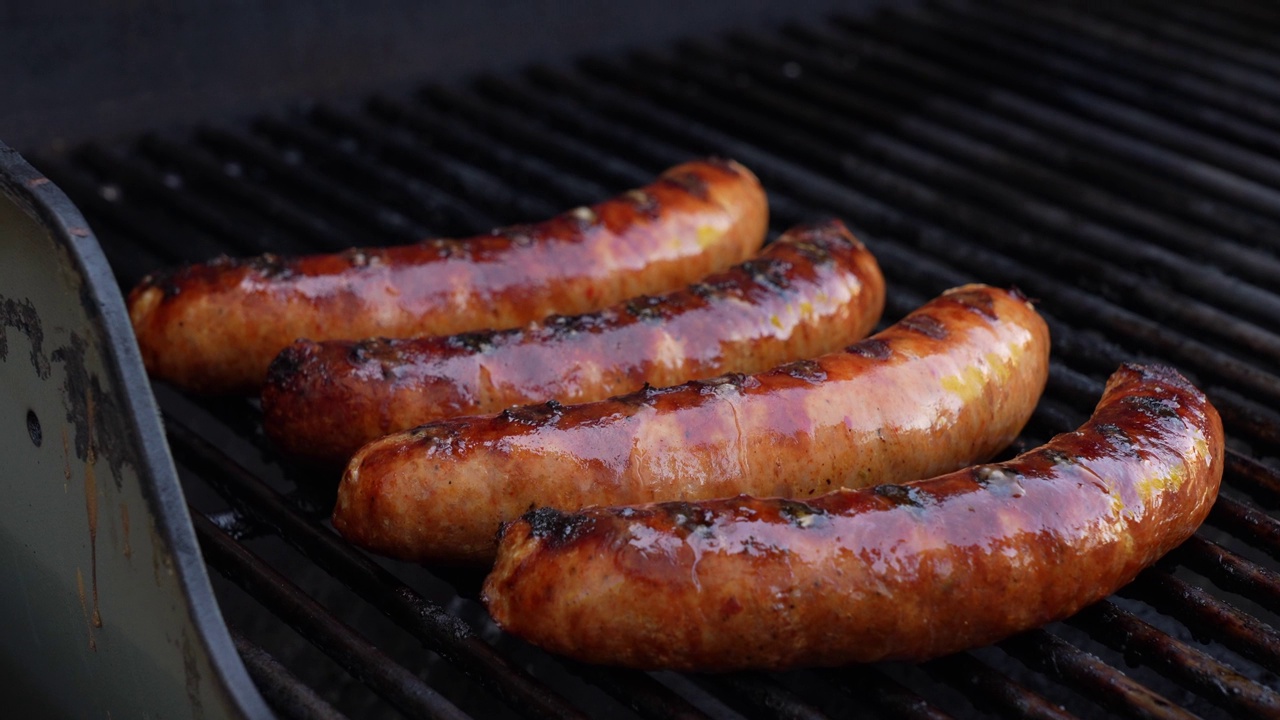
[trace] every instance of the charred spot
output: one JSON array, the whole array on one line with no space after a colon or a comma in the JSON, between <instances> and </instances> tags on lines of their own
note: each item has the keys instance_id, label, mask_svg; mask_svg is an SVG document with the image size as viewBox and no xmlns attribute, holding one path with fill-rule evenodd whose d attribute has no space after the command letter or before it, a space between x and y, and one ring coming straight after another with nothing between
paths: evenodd
<instances>
[{"instance_id":1,"label":"charred spot","mask_svg":"<svg viewBox=\"0 0 1280 720\"><path fill-rule=\"evenodd\" d=\"M815 266L824 266L834 263L833 249L846 248L850 245L844 237L831 233L819 231L813 234L809 240L791 243L795 251Z\"/></svg>"},{"instance_id":2,"label":"charred spot","mask_svg":"<svg viewBox=\"0 0 1280 720\"><path fill-rule=\"evenodd\" d=\"M1124 370L1135 373L1145 380L1152 381L1171 386L1183 391L1191 393L1197 396L1201 394L1197 387L1177 370L1170 366L1158 364L1143 364L1126 362L1121 366Z\"/></svg>"},{"instance_id":3,"label":"charred spot","mask_svg":"<svg viewBox=\"0 0 1280 720\"><path fill-rule=\"evenodd\" d=\"M665 175L661 181L679 187L689 194L701 200L707 200L709 196L709 187L705 179L695 172L689 171L682 171Z\"/></svg>"},{"instance_id":4,"label":"charred spot","mask_svg":"<svg viewBox=\"0 0 1280 720\"><path fill-rule=\"evenodd\" d=\"M1076 459L1064 452L1054 449L1047 449L1042 452L1042 456L1051 462L1056 466L1076 465Z\"/></svg>"},{"instance_id":5,"label":"charred spot","mask_svg":"<svg viewBox=\"0 0 1280 720\"><path fill-rule=\"evenodd\" d=\"M966 309L974 312L992 321L999 320L991 296L987 293L975 289L973 290L963 290L950 293L945 297Z\"/></svg>"},{"instance_id":6,"label":"charred spot","mask_svg":"<svg viewBox=\"0 0 1280 720\"><path fill-rule=\"evenodd\" d=\"M644 190L636 189L624 193L622 197L632 205L636 212L650 220L657 220L660 214L660 206L656 198L650 193Z\"/></svg>"},{"instance_id":7,"label":"charred spot","mask_svg":"<svg viewBox=\"0 0 1280 720\"><path fill-rule=\"evenodd\" d=\"M463 444L459 428L450 423L435 423L418 426L408 432L420 446L427 448L429 452L450 455L461 449Z\"/></svg>"},{"instance_id":8,"label":"charred spot","mask_svg":"<svg viewBox=\"0 0 1280 720\"><path fill-rule=\"evenodd\" d=\"M871 488L872 495L882 498L896 506L903 506L921 508L925 507L926 503L917 489L903 485L895 484L881 484Z\"/></svg>"},{"instance_id":9,"label":"charred spot","mask_svg":"<svg viewBox=\"0 0 1280 720\"><path fill-rule=\"evenodd\" d=\"M277 280L292 277L294 273L288 262L279 256L272 253L267 253L247 260L245 266L252 272L264 278Z\"/></svg>"},{"instance_id":10,"label":"charred spot","mask_svg":"<svg viewBox=\"0 0 1280 720\"><path fill-rule=\"evenodd\" d=\"M690 291L699 297L710 300L720 298L726 296L729 292L737 287L737 283L730 277L722 277L713 281L704 281L696 283L690 286Z\"/></svg>"},{"instance_id":11,"label":"charred spot","mask_svg":"<svg viewBox=\"0 0 1280 720\"><path fill-rule=\"evenodd\" d=\"M372 355L377 354L386 347L390 342L385 339L377 338L359 341L352 344L348 350L346 357L349 364L357 366L364 365L374 360Z\"/></svg>"},{"instance_id":12,"label":"charred spot","mask_svg":"<svg viewBox=\"0 0 1280 720\"><path fill-rule=\"evenodd\" d=\"M1025 491L1022 482L1021 474L1002 465L979 465L971 469L972 476L975 482L984 489L1003 497L1021 497Z\"/></svg>"},{"instance_id":13,"label":"charred spot","mask_svg":"<svg viewBox=\"0 0 1280 720\"><path fill-rule=\"evenodd\" d=\"M494 334L491 330L474 332L460 333L446 337L443 343L451 349L477 354L486 354L494 350Z\"/></svg>"},{"instance_id":14,"label":"charred spot","mask_svg":"<svg viewBox=\"0 0 1280 720\"><path fill-rule=\"evenodd\" d=\"M649 322L661 321L665 315L664 311L665 299L659 296L644 295L632 299L626 302L625 307L627 312L638 320Z\"/></svg>"},{"instance_id":15,"label":"charred spot","mask_svg":"<svg viewBox=\"0 0 1280 720\"><path fill-rule=\"evenodd\" d=\"M558 418L562 414L563 406L555 400L550 400L545 403L538 405L529 405L510 408L502 411L500 417L506 421L534 427L546 425Z\"/></svg>"},{"instance_id":16,"label":"charred spot","mask_svg":"<svg viewBox=\"0 0 1280 720\"><path fill-rule=\"evenodd\" d=\"M947 338L948 334L947 328L942 323L932 316L923 314L916 314L907 317L898 323L900 327L936 340L943 340Z\"/></svg>"},{"instance_id":17,"label":"charred spot","mask_svg":"<svg viewBox=\"0 0 1280 720\"><path fill-rule=\"evenodd\" d=\"M1095 432L1110 442L1118 447L1125 448L1129 448L1133 447L1134 443L1128 432L1118 425L1111 423L1100 423L1094 427Z\"/></svg>"},{"instance_id":18,"label":"charred spot","mask_svg":"<svg viewBox=\"0 0 1280 720\"><path fill-rule=\"evenodd\" d=\"M521 224L504 227L493 232L509 240L514 245L518 247L524 248L532 246L535 242L536 234L536 230L533 225L525 224Z\"/></svg>"},{"instance_id":19,"label":"charred spot","mask_svg":"<svg viewBox=\"0 0 1280 720\"><path fill-rule=\"evenodd\" d=\"M591 313L589 314L567 316L563 315L554 315L546 318L542 325L556 334L565 335L588 331L603 324L605 319L601 313Z\"/></svg>"},{"instance_id":20,"label":"charred spot","mask_svg":"<svg viewBox=\"0 0 1280 720\"><path fill-rule=\"evenodd\" d=\"M826 521L826 512L806 503L794 500L779 500L778 505L779 515L791 525L800 528L809 528Z\"/></svg>"},{"instance_id":21,"label":"charred spot","mask_svg":"<svg viewBox=\"0 0 1280 720\"><path fill-rule=\"evenodd\" d=\"M780 367L779 371L791 377L811 383L816 384L826 380L828 376L823 366L814 360L804 359L786 364Z\"/></svg>"},{"instance_id":22,"label":"charred spot","mask_svg":"<svg viewBox=\"0 0 1280 720\"><path fill-rule=\"evenodd\" d=\"M785 261L774 257L751 259L738 266L744 272L756 283L776 290L785 290L792 286L792 282L788 275L793 266Z\"/></svg>"},{"instance_id":23,"label":"charred spot","mask_svg":"<svg viewBox=\"0 0 1280 720\"><path fill-rule=\"evenodd\" d=\"M1142 395L1123 397L1122 402L1127 406L1137 411L1152 417L1169 418L1178 418L1177 405L1170 400Z\"/></svg>"},{"instance_id":24,"label":"charred spot","mask_svg":"<svg viewBox=\"0 0 1280 720\"><path fill-rule=\"evenodd\" d=\"M596 521L593 517L580 513L569 513L549 507L544 507L525 513L521 518L530 525L530 534L534 537L540 539L548 546L553 548L570 543L586 534L594 527Z\"/></svg>"},{"instance_id":25,"label":"charred spot","mask_svg":"<svg viewBox=\"0 0 1280 720\"><path fill-rule=\"evenodd\" d=\"M728 373L723 375L693 382L698 387L701 394L720 394L727 389L737 391L758 385L758 380L751 376L740 373Z\"/></svg>"},{"instance_id":26,"label":"charred spot","mask_svg":"<svg viewBox=\"0 0 1280 720\"><path fill-rule=\"evenodd\" d=\"M888 360L892 355L892 350L889 344L882 340L872 338L860 341L851 345L846 348L847 352L876 360Z\"/></svg>"},{"instance_id":27,"label":"charred spot","mask_svg":"<svg viewBox=\"0 0 1280 720\"><path fill-rule=\"evenodd\" d=\"M309 354L309 344L295 343L282 350L272 361L267 371L266 380L267 385L283 385L296 376Z\"/></svg>"},{"instance_id":28,"label":"charred spot","mask_svg":"<svg viewBox=\"0 0 1280 720\"><path fill-rule=\"evenodd\" d=\"M662 504L675 525L679 528L690 531L702 531L709 530L714 523L715 515L709 508L693 503L681 501L675 501Z\"/></svg>"},{"instance_id":29,"label":"charred spot","mask_svg":"<svg viewBox=\"0 0 1280 720\"><path fill-rule=\"evenodd\" d=\"M1010 295L1012 297L1016 300L1024 302L1035 302L1021 290L1017 285L1008 287L1007 291Z\"/></svg>"}]
</instances>

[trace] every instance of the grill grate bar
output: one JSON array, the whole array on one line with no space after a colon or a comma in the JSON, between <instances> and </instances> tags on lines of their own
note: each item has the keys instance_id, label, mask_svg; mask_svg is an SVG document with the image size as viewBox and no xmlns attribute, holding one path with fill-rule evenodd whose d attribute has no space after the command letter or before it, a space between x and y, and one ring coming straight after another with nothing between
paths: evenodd
<instances>
[{"instance_id":1,"label":"grill grate bar","mask_svg":"<svg viewBox=\"0 0 1280 720\"><path fill-rule=\"evenodd\" d=\"M1280 695L1268 688L1252 681L1227 665L1173 638L1111 602L1106 600L1080 611L1066 622L1088 631L1091 636L1124 655L1130 663L1147 665L1234 713L1243 713L1252 717L1274 716L1280 713Z\"/></svg>"},{"instance_id":2,"label":"grill grate bar","mask_svg":"<svg viewBox=\"0 0 1280 720\"><path fill-rule=\"evenodd\" d=\"M1075 690L1087 699L1113 711L1132 717L1148 720L1193 720L1195 716L1175 706L1166 699L1108 665L1100 659L1043 630L1035 630L1000 642L998 646L1027 666L1057 679Z\"/></svg>"},{"instance_id":3,"label":"grill grate bar","mask_svg":"<svg viewBox=\"0 0 1280 720\"><path fill-rule=\"evenodd\" d=\"M727 704L747 717L756 720L771 720L775 718L785 718L789 720L826 720L830 717L765 675L756 673L732 673L721 675L702 675L694 676L698 683L710 689Z\"/></svg>"},{"instance_id":4,"label":"grill grate bar","mask_svg":"<svg viewBox=\"0 0 1280 720\"><path fill-rule=\"evenodd\" d=\"M1219 139L1166 120L1160 115L1103 97L1091 91L1043 80L1035 75L1025 75L1022 68L1011 68L982 56L976 56L935 33L924 33L916 24L904 22L916 17L896 12L891 16L896 22L877 23L874 32L879 38L890 37L902 41L912 52L936 58L945 57L949 63L989 79L992 84L1009 89L1021 99L1047 104L1118 134L1141 140L1147 145L1196 159L1209 166L1225 169L1242 178L1249 178L1253 192L1263 195L1271 191L1280 175L1280 164L1268 158L1251 153ZM860 33L869 27L866 23L848 21L842 24ZM900 37L905 31L910 37Z\"/></svg>"},{"instance_id":5,"label":"grill grate bar","mask_svg":"<svg viewBox=\"0 0 1280 720\"><path fill-rule=\"evenodd\" d=\"M275 712L290 720L346 720L346 716L336 710L262 648L250 641L239 633L232 631L233 642L249 673L265 699Z\"/></svg>"},{"instance_id":6,"label":"grill grate bar","mask_svg":"<svg viewBox=\"0 0 1280 720\"><path fill-rule=\"evenodd\" d=\"M582 198L605 197L611 193L608 187L569 176L551 164L523 153L505 150L490 137L468 126L444 121L425 109L411 107L384 97L375 99L370 105L371 112L381 120L391 125L402 125L413 130L418 136L448 147L448 151L478 165L501 168L502 177L513 185L537 191L546 195L549 201L561 208L579 202Z\"/></svg>"},{"instance_id":7,"label":"grill grate bar","mask_svg":"<svg viewBox=\"0 0 1280 720\"><path fill-rule=\"evenodd\" d=\"M878 709L887 715L905 720L949 720L953 717L939 708L914 691L880 671L871 667L866 668L818 671L817 675L833 686L838 687L854 698L867 699Z\"/></svg>"},{"instance_id":8,"label":"grill grate bar","mask_svg":"<svg viewBox=\"0 0 1280 720\"><path fill-rule=\"evenodd\" d=\"M127 193L137 192L145 197L159 201L164 207L189 220L198 227L227 244L221 248L244 254L250 254L263 247L279 248L281 252L300 252L303 247L292 238L261 225L246 223L233 216L217 211L190 192L183 190L184 182L180 176L161 173L146 167L141 162L127 160L116 153L95 145L83 147L75 158L107 179L124 187ZM203 243L189 250L171 242L154 248L158 251L183 253L194 251L202 253L200 260L218 254L217 248Z\"/></svg>"},{"instance_id":9,"label":"grill grate bar","mask_svg":"<svg viewBox=\"0 0 1280 720\"><path fill-rule=\"evenodd\" d=\"M896 71L927 84L932 91L954 96L960 102L970 104L1064 141L1103 153L1184 185L1274 218L1278 212L1275 192L1265 186L1145 140L1089 121L1006 89L999 83L978 83L970 73L952 70L948 59L931 60L916 54L917 48L900 47L893 36L857 34L859 29L845 27L843 37L824 33L819 36L824 45L892 66Z\"/></svg>"},{"instance_id":10,"label":"grill grate bar","mask_svg":"<svg viewBox=\"0 0 1280 720\"><path fill-rule=\"evenodd\" d=\"M1138 201L1162 215L1189 220L1215 233L1219 241L1226 240L1224 254L1231 255L1249 243L1274 249L1280 246L1272 232L1278 223L1233 208L1227 213L1222 206L1150 172L1141 171L1095 151L1091 146L1080 144L1073 147L1062 142L1062 137L1037 131L1007 119L978 103L953 100L954 89L939 90L915 69L879 61L873 53L853 52L851 42L815 30L791 29L790 37L768 38L740 35L730 39L729 45L737 49L739 58L752 61L767 77L785 69L787 61L801 63L802 75L773 86L801 85L813 89L809 95L826 103L844 102L848 88L887 104L899 115L896 124L919 124L918 116L1000 148L1016 159L1029 158L1051 170L1040 171L1071 180L1088 179L1075 185L1086 189L1064 195L1056 189L1061 184L1023 175L1016 184L1029 187L1045 197L1078 207L1099 208L1133 228L1153 224L1132 208ZM980 95L981 91L971 78L963 77L962 94ZM1149 239L1162 242L1158 234Z\"/></svg>"},{"instance_id":11,"label":"grill grate bar","mask_svg":"<svg viewBox=\"0 0 1280 720\"><path fill-rule=\"evenodd\" d=\"M197 510L192 507L192 520L206 560L222 574L243 588L303 636L336 660L354 676L362 680L376 692L411 717L462 720L469 717L432 688L360 637L302 590L268 566L242 545L223 533Z\"/></svg>"},{"instance_id":12,"label":"grill grate bar","mask_svg":"<svg viewBox=\"0 0 1280 720\"><path fill-rule=\"evenodd\" d=\"M429 235L429 230L393 209L367 201L306 167L300 154L286 150L282 153L253 137L211 128L202 128L195 136L201 143L227 156L234 157L265 169L270 175L295 188L306 196L306 206L321 205L334 208L371 231L386 236L387 240L403 243L421 239Z\"/></svg>"},{"instance_id":13,"label":"grill grate bar","mask_svg":"<svg viewBox=\"0 0 1280 720\"><path fill-rule=\"evenodd\" d=\"M449 614L446 609L421 597L409 586L328 531L302 516L274 491L176 418L168 417L166 423L173 450L179 461L205 469L204 477L229 501L256 521L265 524L423 642L425 646L456 665L511 706L533 717L584 717L559 696L498 655L465 622Z\"/></svg>"},{"instance_id":14,"label":"grill grate bar","mask_svg":"<svg viewBox=\"0 0 1280 720\"><path fill-rule=\"evenodd\" d=\"M1002 713L1013 716L1043 720L1072 720L1075 716L1036 693L1018 684L1005 675L993 669L981 660L967 653L961 653L925 663L926 670L965 692L974 702L975 707L995 713Z\"/></svg>"},{"instance_id":15,"label":"grill grate bar","mask_svg":"<svg viewBox=\"0 0 1280 720\"><path fill-rule=\"evenodd\" d=\"M1024 22L1036 23L1064 32L1087 37L1092 41L1111 46L1152 59L1174 71L1200 77L1236 90L1253 93L1268 99L1280 99L1280 88L1273 77L1205 52L1172 43L1163 42L1107 24L1089 16L1047 6L1031 7L1006 0L982 0L994 10L1014 16L1022 16Z\"/></svg>"},{"instance_id":16,"label":"grill grate bar","mask_svg":"<svg viewBox=\"0 0 1280 720\"><path fill-rule=\"evenodd\" d=\"M235 163L220 164L211 157L174 142L154 136L147 136L140 141L140 149L158 161L178 168L187 182L208 186L229 199L233 204L252 209L268 222L277 225L314 246L330 250L344 249L350 244L348 238L357 235L335 226L328 220L295 204L266 189Z\"/></svg>"},{"instance_id":17,"label":"grill grate bar","mask_svg":"<svg viewBox=\"0 0 1280 720\"><path fill-rule=\"evenodd\" d=\"M1280 561L1280 521L1260 509L1222 495L1215 504L1210 516L1209 521L1219 527L1226 528L1234 535L1246 541L1252 546L1263 550L1274 558Z\"/></svg>"},{"instance_id":18,"label":"grill grate bar","mask_svg":"<svg viewBox=\"0 0 1280 720\"><path fill-rule=\"evenodd\" d=\"M1207 592L1160 569L1151 569L1143 573L1139 579L1124 589L1121 593L1141 600L1165 613L1173 616L1186 626L1199 638L1212 638L1272 672L1280 671L1280 632L1271 626L1218 600Z\"/></svg>"},{"instance_id":19,"label":"grill grate bar","mask_svg":"<svg viewBox=\"0 0 1280 720\"><path fill-rule=\"evenodd\" d=\"M477 209L463 195L454 195L402 172L367 158L322 133L299 122L286 122L271 118L260 118L254 125L254 130L281 145L296 146L320 163L332 174L357 187L376 201L387 204L410 216L439 234L464 235L479 227L491 227L496 224L490 216Z\"/></svg>"},{"instance_id":20,"label":"grill grate bar","mask_svg":"<svg viewBox=\"0 0 1280 720\"><path fill-rule=\"evenodd\" d=\"M1241 595L1265 607L1275 608L1280 607L1280 574L1242 558L1224 548L1197 535L1190 539L1170 554L1171 559L1207 578L1221 589Z\"/></svg>"},{"instance_id":21,"label":"grill grate bar","mask_svg":"<svg viewBox=\"0 0 1280 720\"><path fill-rule=\"evenodd\" d=\"M1272 55L1200 32L1190 32L1187 27L1172 17L1158 13L1144 12L1140 9L1096 3L1087 3L1087 10L1096 15L1104 22L1120 28L1126 32L1139 32L1168 44L1201 51L1243 68L1263 73L1274 73L1280 71L1280 62ZM1135 17L1135 11L1143 14Z\"/></svg>"},{"instance_id":22,"label":"grill grate bar","mask_svg":"<svg viewBox=\"0 0 1280 720\"><path fill-rule=\"evenodd\" d=\"M410 173L424 174L438 182L453 179L449 189L470 198L488 213L495 216L496 224L501 224L504 217L524 220L549 217L563 210L552 202L516 191L494 174L482 171L468 163L447 159L442 153L451 150L447 144L432 148L429 153L419 143L363 118L321 107L312 112L311 120L319 127L355 138L380 159ZM473 232L486 232L491 226L476 228Z\"/></svg>"},{"instance_id":23,"label":"grill grate bar","mask_svg":"<svg viewBox=\"0 0 1280 720\"><path fill-rule=\"evenodd\" d=\"M1280 141L1276 138L1273 124L1266 111L1254 113L1248 109L1258 107L1259 103L1239 103L1230 93L1214 93L1215 88L1199 88L1198 94L1226 95L1228 101L1210 106L1186 102L1188 92L1175 93L1163 90L1158 82L1148 78L1133 80L1123 77L1134 72L1100 73L1097 66L1089 66L1054 47L1054 52L1037 52L1037 47L1008 32L997 33L989 26L974 26L969 13L959 12L956 7L936 6L946 17L921 14L914 18L934 32L947 34L950 39L972 48L980 55L1003 57L1005 61L1022 63L1027 68L1052 76L1055 80L1103 94L1112 100L1139 107L1203 132L1210 132L1243 147L1275 156L1280 152ZM1229 114L1223 110L1233 105L1244 105L1244 112ZM1002 31L1009 29L1000 22Z\"/></svg>"}]
</instances>

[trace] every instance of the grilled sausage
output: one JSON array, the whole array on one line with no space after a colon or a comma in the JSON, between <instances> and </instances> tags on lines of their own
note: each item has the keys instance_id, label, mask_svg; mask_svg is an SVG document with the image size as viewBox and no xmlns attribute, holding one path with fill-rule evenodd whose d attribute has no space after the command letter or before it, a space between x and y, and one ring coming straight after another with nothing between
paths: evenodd
<instances>
[{"instance_id":1,"label":"grilled sausage","mask_svg":"<svg viewBox=\"0 0 1280 720\"><path fill-rule=\"evenodd\" d=\"M671 294L635 298L596 313L569 317L559 316L519 329L413 339L317 342L300 340L284 350L270 366L262 396L265 430L278 447L291 455L327 463L346 462L365 442L443 417L495 413L505 408L553 398L563 403L583 403L637 390L646 384L663 387L729 372L759 372L788 361L831 352L867 335L884 309L884 281L873 255L837 220L825 224L792 229L754 259Z\"/></svg>"},{"instance_id":2,"label":"grilled sausage","mask_svg":"<svg viewBox=\"0 0 1280 720\"><path fill-rule=\"evenodd\" d=\"M1107 596L1192 534L1209 513L1223 472L1223 429L1217 413L1200 392L1173 370L1161 367L1124 366L1113 375L1091 420L1083 426L1007 463L981 465L925 481L834 492L809 501L741 497L694 503L677 502L580 511L535 510L507 527L484 594L490 613L508 631L555 652L585 661L637 667L711 671L828 665L896 659L918 661L989 643L1067 616Z\"/></svg>"},{"instance_id":3,"label":"grilled sausage","mask_svg":"<svg viewBox=\"0 0 1280 720\"><path fill-rule=\"evenodd\" d=\"M766 227L766 198L756 178L738 163L714 159L684 164L666 171L654 184L593 206L578 208L536 225L510 227L470 239L433 239L407 246L285 259L270 254L243 260L225 258L147 277L129 295L130 315L149 374L190 390L204 393L257 392L275 355L296 338L331 339L451 334L482 329L515 327L557 313L580 313L602 308L632 296L676 288L746 259L760 247Z\"/></svg>"},{"instance_id":4,"label":"grilled sausage","mask_svg":"<svg viewBox=\"0 0 1280 720\"><path fill-rule=\"evenodd\" d=\"M964 286L935 299L890 328L841 352L787 364L758 375L727 375L665 389L649 389L595 403L563 407L557 403L511 409L497 415L440 421L370 443L353 458L339 487L333 523L347 539L383 554L418 561L487 561L493 558L499 526L538 505L572 509L591 505L721 497L744 493L808 497L840 486L855 487L890 478L906 481L949 471L989 457L1012 441L1029 417L1046 382L1049 344L1046 325L1021 295L984 286Z\"/></svg>"}]
</instances>

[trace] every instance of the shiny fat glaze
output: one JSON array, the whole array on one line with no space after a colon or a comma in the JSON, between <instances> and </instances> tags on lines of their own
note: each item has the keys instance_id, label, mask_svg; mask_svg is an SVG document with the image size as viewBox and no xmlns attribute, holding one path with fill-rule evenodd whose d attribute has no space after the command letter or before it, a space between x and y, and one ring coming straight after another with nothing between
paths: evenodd
<instances>
[{"instance_id":1,"label":"shiny fat glaze","mask_svg":"<svg viewBox=\"0 0 1280 720\"><path fill-rule=\"evenodd\" d=\"M129 295L130 313L148 373L190 390L207 393L252 392L261 386L269 363L280 350L299 337L317 340L450 334L484 329L515 327L557 313L580 313L598 309L632 296L675 288L748 258L762 244L767 223L766 198L755 176L733 161L712 159L683 164L666 171L655 183L590 207L581 207L538 224L510 227L469 239L430 239L413 245L291 258L266 255L249 259L224 258L146 277Z\"/></svg>"},{"instance_id":2,"label":"shiny fat glaze","mask_svg":"<svg viewBox=\"0 0 1280 720\"><path fill-rule=\"evenodd\" d=\"M759 495L810 496L836 488L924 478L990 457L1013 440L1031 414L1047 379L1049 342L1047 326L1020 294L974 284L949 291L879 334L841 351L753 375L732 374L664 389L649 388L600 402L565 407L555 403L511 409L497 415L440 421L370 443L353 458L340 485L333 524L348 540L382 553L409 560L485 562L493 557L499 525L538 505L574 509L591 505L724 497L744 492Z\"/></svg>"},{"instance_id":3,"label":"shiny fat glaze","mask_svg":"<svg viewBox=\"0 0 1280 720\"><path fill-rule=\"evenodd\" d=\"M1192 534L1208 514L1220 485L1224 453L1221 420L1203 395L1172 369L1126 365L1114 374L1094 415L1087 424L1009 462L973 467L926 481L835 492L809 501L741 497L694 503L668 503L567 513L550 509L535 510L506 528L497 562L483 590L491 614L506 630L556 652L587 662L687 670L775 669L896 659L919 661L986 644L1072 614L1110 594Z\"/></svg>"},{"instance_id":4,"label":"shiny fat glaze","mask_svg":"<svg viewBox=\"0 0 1280 720\"><path fill-rule=\"evenodd\" d=\"M365 442L444 417L493 413L508 407L552 399L567 404L595 401L650 385L661 387L729 372L759 372L791 360L828 353L867 335L878 321L884 305L884 281L874 257L838 220L791 230L750 260L668 295L635 297L599 312L576 316L556 316L523 328L439 337L324 342L300 341L285 349L270 366L262 396L265 429L276 445L291 455L328 463L346 462Z\"/></svg>"}]
</instances>

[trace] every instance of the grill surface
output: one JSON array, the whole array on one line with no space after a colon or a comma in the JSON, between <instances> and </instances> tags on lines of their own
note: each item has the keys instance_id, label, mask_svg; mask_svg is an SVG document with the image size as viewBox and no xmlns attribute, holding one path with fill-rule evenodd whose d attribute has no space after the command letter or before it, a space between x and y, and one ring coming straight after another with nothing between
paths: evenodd
<instances>
[{"instance_id":1,"label":"grill surface","mask_svg":"<svg viewBox=\"0 0 1280 720\"><path fill-rule=\"evenodd\" d=\"M1280 100L1280 12L1266 5L1203 2L1061 3L1049 7L985 0L948 2L769 34L693 41L675 48L423 90L413 97L372 99L362 108L309 107L253 123L81 148L67 157L36 159L89 215L124 289L154 268L226 254L310 252L479 232L501 224L535 220L643 183L668 165L705 153L734 157L756 171L770 192L774 230L821 216L842 216L876 253L889 281L888 323L947 287L970 281L1018 286L1038 300L1054 336L1049 389L1018 447L1032 446L1083 421L1101 393L1101 381L1125 359L1174 363L1206 390L1225 418L1230 446L1223 495L1202 532L1122 592L1070 620L986 648L928 663L707 677L580 667L498 633L475 600L481 574L379 561L345 545L326 524L336 481L280 462L262 437L256 401L196 400L156 387L201 541L240 651L264 695L283 717L693 717L1092 717L1112 714L1148 718L1280 716L1280 633L1273 608L1280 607L1280 463Z\"/></svg>"}]
</instances>

